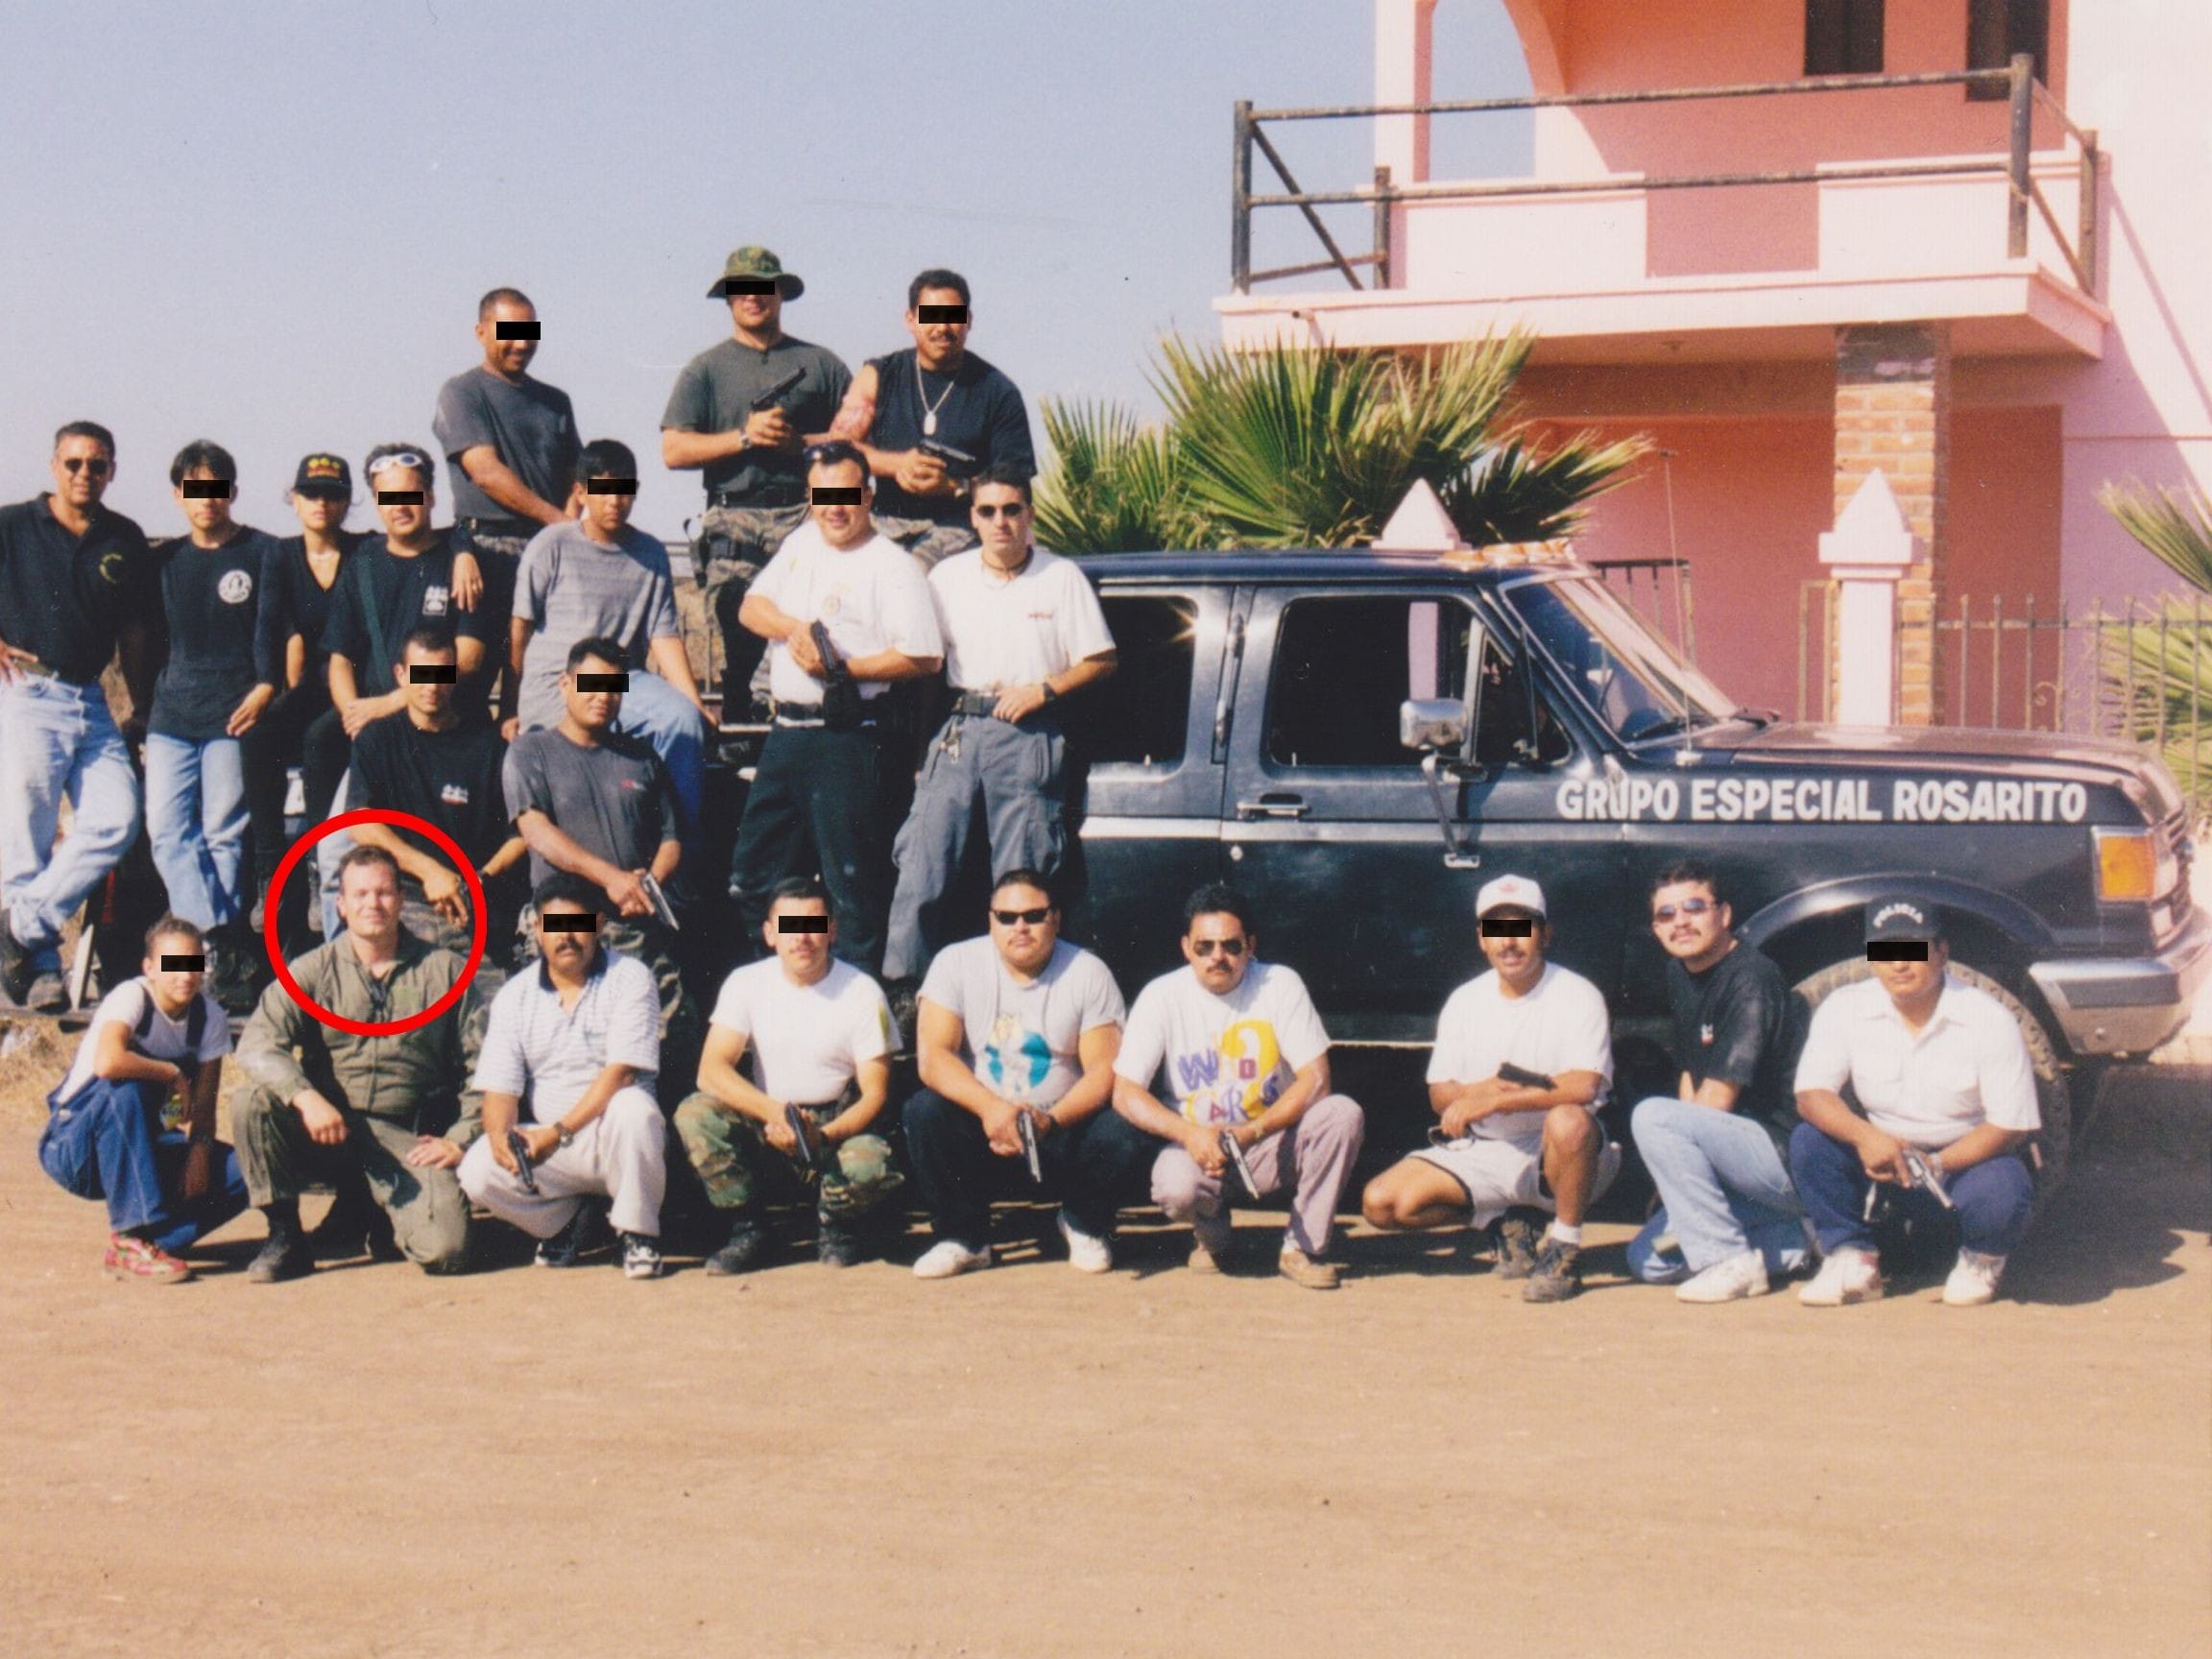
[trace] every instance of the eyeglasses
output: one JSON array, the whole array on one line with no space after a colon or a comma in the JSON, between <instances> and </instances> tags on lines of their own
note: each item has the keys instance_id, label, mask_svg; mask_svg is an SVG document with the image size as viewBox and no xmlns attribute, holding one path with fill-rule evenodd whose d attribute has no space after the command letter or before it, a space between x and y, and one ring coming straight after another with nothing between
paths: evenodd
<instances>
[{"instance_id":1,"label":"eyeglasses","mask_svg":"<svg viewBox=\"0 0 2212 1659\"><path fill-rule=\"evenodd\" d=\"M1041 926L1052 913L1049 906L1020 910L992 908L991 914L995 922L1001 926L1010 927L1019 924Z\"/></svg>"},{"instance_id":2,"label":"eyeglasses","mask_svg":"<svg viewBox=\"0 0 2212 1659\"><path fill-rule=\"evenodd\" d=\"M1656 907L1653 912L1654 925L1664 925L1671 921L1679 914L1695 917L1703 915L1717 907L1716 902L1702 899L1692 899L1675 905L1671 904Z\"/></svg>"},{"instance_id":3,"label":"eyeglasses","mask_svg":"<svg viewBox=\"0 0 2212 1659\"><path fill-rule=\"evenodd\" d=\"M372 479L384 470L395 469L423 469L426 465L424 457L410 449L381 456L369 463L365 469L368 476Z\"/></svg>"},{"instance_id":4,"label":"eyeglasses","mask_svg":"<svg viewBox=\"0 0 2212 1659\"><path fill-rule=\"evenodd\" d=\"M112 470L113 461L98 457L67 457L61 459L60 464L64 469L73 475L82 472L88 472L94 478L105 477Z\"/></svg>"},{"instance_id":5,"label":"eyeglasses","mask_svg":"<svg viewBox=\"0 0 2212 1659\"><path fill-rule=\"evenodd\" d=\"M1018 518L1026 512L1026 504L1018 501L1004 504L976 504L973 510L975 517L985 520L995 519L1002 515L1009 519Z\"/></svg>"},{"instance_id":6,"label":"eyeglasses","mask_svg":"<svg viewBox=\"0 0 2212 1659\"><path fill-rule=\"evenodd\" d=\"M1218 952L1232 958L1243 956L1249 942L1242 938L1196 940L1192 942L1192 950L1201 957L1210 957Z\"/></svg>"}]
</instances>

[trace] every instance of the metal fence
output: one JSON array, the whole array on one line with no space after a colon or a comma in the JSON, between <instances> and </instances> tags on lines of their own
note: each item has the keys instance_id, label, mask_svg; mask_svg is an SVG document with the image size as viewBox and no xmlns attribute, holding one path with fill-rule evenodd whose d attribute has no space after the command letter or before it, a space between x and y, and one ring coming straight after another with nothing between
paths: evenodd
<instances>
[{"instance_id":1,"label":"metal fence","mask_svg":"<svg viewBox=\"0 0 2212 1659\"><path fill-rule=\"evenodd\" d=\"M1962 597L1939 610L1934 623L1938 725L2120 738L2144 744L2160 754L2202 816L2212 812L2212 597L2201 595L2096 602L2088 610L2040 607L2032 595L2021 599ZM1797 718L1826 721L1833 710L1837 585L1817 578L1802 584L1798 621Z\"/></svg>"}]
</instances>

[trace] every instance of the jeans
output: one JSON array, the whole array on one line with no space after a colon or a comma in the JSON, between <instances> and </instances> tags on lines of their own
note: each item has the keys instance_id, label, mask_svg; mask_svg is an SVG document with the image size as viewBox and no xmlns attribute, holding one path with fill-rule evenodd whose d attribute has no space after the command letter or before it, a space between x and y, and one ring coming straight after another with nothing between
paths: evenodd
<instances>
[{"instance_id":1,"label":"jeans","mask_svg":"<svg viewBox=\"0 0 2212 1659\"><path fill-rule=\"evenodd\" d=\"M1632 1136L1663 1201L1664 1210L1644 1232L1653 1239L1671 1230L1692 1273L1753 1248L1761 1252L1770 1275L1785 1272L1802 1262L1805 1246L1800 1208L1780 1154L1764 1124L1737 1114L1661 1095L1639 1102L1632 1116Z\"/></svg>"},{"instance_id":2,"label":"jeans","mask_svg":"<svg viewBox=\"0 0 2212 1659\"><path fill-rule=\"evenodd\" d=\"M209 1190L197 1201L183 1201L180 1190L188 1141L182 1133L162 1131L159 1108L166 1092L157 1085L93 1078L64 1102L58 1088L49 1097L50 1118L37 1145L40 1166L59 1184L78 1197L106 1199L111 1232L137 1232L170 1254L180 1253L240 1213L247 1205L247 1188L234 1151L217 1142L219 1159Z\"/></svg>"},{"instance_id":3,"label":"jeans","mask_svg":"<svg viewBox=\"0 0 2212 1659\"><path fill-rule=\"evenodd\" d=\"M619 729L648 741L668 769L680 814L679 838L685 848L681 873L702 868L698 859L707 732L699 709L661 677L642 670L633 672L623 700Z\"/></svg>"},{"instance_id":4,"label":"jeans","mask_svg":"<svg viewBox=\"0 0 2212 1659\"><path fill-rule=\"evenodd\" d=\"M1075 1125L1045 1135L1038 1145L1046 1181L1042 1190L1031 1183L1022 1158L998 1156L990 1147L977 1116L925 1087L908 1097L903 1109L908 1159L937 1240L953 1239L974 1250L985 1249L990 1238L990 1204L994 1195L1020 1196L1048 1193L1059 1199L1075 1230L1099 1238L1111 1238L1120 1206L1141 1201L1144 1177L1160 1149L1158 1142L1106 1105Z\"/></svg>"},{"instance_id":5,"label":"jeans","mask_svg":"<svg viewBox=\"0 0 2212 1659\"><path fill-rule=\"evenodd\" d=\"M128 752L97 684L82 685L21 673L12 684L0 684L0 898L10 928L44 970L60 970L58 944L64 926L120 861L139 832L141 793ZM60 804L66 798L75 812L70 834L56 848Z\"/></svg>"},{"instance_id":6,"label":"jeans","mask_svg":"<svg viewBox=\"0 0 2212 1659\"><path fill-rule=\"evenodd\" d=\"M1815 1224L1824 1255L1842 1248L1876 1249L1874 1224L1865 1219L1865 1197L1871 1183L1854 1148L1807 1123L1799 1123L1791 1142L1791 1166L1807 1212ZM2033 1179L2023 1157L2004 1154L1945 1177L1962 1247L1988 1255L2008 1257L2025 1237L2033 1206ZM1891 1188L1888 1202L1903 1207L1916 1223L1936 1221L1943 1208L1933 1193L1917 1188L1901 1191Z\"/></svg>"},{"instance_id":7,"label":"jeans","mask_svg":"<svg viewBox=\"0 0 2212 1659\"><path fill-rule=\"evenodd\" d=\"M241 921L252 904L242 880L249 818L242 745L235 737L195 741L154 733L146 738L146 815L153 859L163 880L172 912L206 929Z\"/></svg>"}]
</instances>

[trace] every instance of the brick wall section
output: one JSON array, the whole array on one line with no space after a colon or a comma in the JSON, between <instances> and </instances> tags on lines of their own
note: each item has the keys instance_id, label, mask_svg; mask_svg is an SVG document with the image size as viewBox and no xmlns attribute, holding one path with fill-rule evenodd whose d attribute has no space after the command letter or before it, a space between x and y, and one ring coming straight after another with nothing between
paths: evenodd
<instances>
[{"instance_id":1,"label":"brick wall section","mask_svg":"<svg viewBox=\"0 0 2212 1659\"><path fill-rule=\"evenodd\" d=\"M1904 725L1927 725L1941 718L1941 680L1934 620L1945 591L1945 497L1947 485L1951 363L1947 327L1939 323L1839 327L1836 334L1834 514L1839 515L1869 473L1882 470L1915 539L1915 557L1899 585L1897 720Z\"/></svg>"}]
</instances>

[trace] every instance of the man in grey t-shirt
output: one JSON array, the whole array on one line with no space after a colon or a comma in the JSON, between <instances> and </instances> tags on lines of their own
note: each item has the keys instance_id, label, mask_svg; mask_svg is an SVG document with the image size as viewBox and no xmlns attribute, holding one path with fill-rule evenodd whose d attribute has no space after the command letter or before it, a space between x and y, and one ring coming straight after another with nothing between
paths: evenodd
<instances>
[{"instance_id":1,"label":"man in grey t-shirt","mask_svg":"<svg viewBox=\"0 0 2212 1659\"><path fill-rule=\"evenodd\" d=\"M701 469L708 502L693 547L695 572L723 645L724 721L743 717L764 643L738 624L737 612L751 583L790 533L805 521L807 492L803 448L826 435L853 376L834 352L781 332L781 309L805 292L805 282L765 247L750 246L733 251L707 297L728 301L733 335L697 355L681 371L661 421L662 459L671 470Z\"/></svg>"},{"instance_id":2,"label":"man in grey t-shirt","mask_svg":"<svg viewBox=\"0 0 2212 1659\"><path fill-rule=\"evenodd\" d=\"M1047 876L1018 868L999 875L990 900L990 935L950 946L939 953L920 991L917 1042L921 1084L902 1111L909 1159L937 1240L914 1266L920 1278L944 1278L992 1264L988 1213L994 1187L1017 1183L1032 1192L1027 1147L1034 1144L1041 1187L1062 1200L1058 1223L1075 1268L1097 1274L1112 1266L1111 1238L1120 1203L1135 1197L1156 1151L1149 1138L1109 1107L1125 1003L1108 970L1096 956L1059 940L1060 915Z\"/></svg>"}]
</instances>

